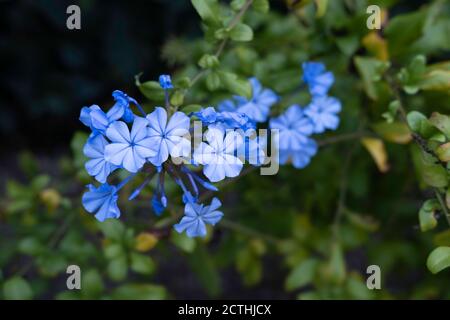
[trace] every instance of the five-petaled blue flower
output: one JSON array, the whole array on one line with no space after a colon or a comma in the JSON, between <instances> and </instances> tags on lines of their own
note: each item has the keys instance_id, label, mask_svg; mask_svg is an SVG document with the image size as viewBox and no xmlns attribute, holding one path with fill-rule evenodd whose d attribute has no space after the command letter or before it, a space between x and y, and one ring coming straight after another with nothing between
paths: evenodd
<instances>
[{"instance_id":1,"label":"five-petaled blue flower","mask_svg":"<svg viewBox=\"0 0 450 320\"><path fill-rule=\"evenodd\" d=\"M314 126L314 133L322 133L327 129L334 130L338 128L339 122L339 118L337 114L341 111L341 102L337 99L333 97L325 96L320 96L316 97L313 97L312 101L305 109L304 113L311 119Z\"/></svg>"},{"instance_id":2,"label":"five-petaled blue flower","mask_svg":"<svg viewBox=\"0 0 450 320\"><path fill-rule=\"evenodd\" d=\"M91 129L94 135L100 134L104 134L109 125L113 122L119 119L122 115L116 109L112 109L105 114L101 108L97 105L93 105L89 107L82 107L80 114L80 121Z\"/></svg>"},{"instance_id":3,"label":"five-petaled blue flower","mask_svg":"<svg viewBox=\"0 0 450 320\"><path fill-rule=\"evenodd\" d=\"M225 133L225 130L217 127L210 126L205 135L208 144L201 142L194 152L194 161L199 164L203 165L203 172L208 179L212 182L220 181L227 177L234 177L238 176L243 166L242 161L234 155L243 143L243 139L242 135L235 131L229 130Z\"/></svg>"},{"instance_id":4,"label":"five-petaled blue flower","mask_svg":"<svg viewBox=\"0 0 450 320\"><path fill-rule=\"evenodd\" d=\"M159 80L160 86L165 90L173 88L170 75L160 75Z\"/></svg>"},{"instance_id":5,"label":"five-petaled blue flower","mask_svg":"<svg viewBox=\"0 0 450 320\"><path fill-rule=\"evenodd\" d=\"M128 126L123 121L117 121L111 124L106 131L106 136L112 142L105 147L105 159L112 164L123 167L128 171L134 173L141 169L147 158L153 157L157 154L151 140L147 134L147 128L148 122L145 118L135 117L130 133Z\"/></svg>"},{"instance_id":6,"label":"five-petaled blue flower","mask_svg":"<svg viewBox=\"0 0 450 320\"><path fill-rule=\"evenodd\" d=\"M260 82L254 77L249 79L252 87L252 95L251 99L239 96L234 96L234 100L226 100L220 103L218 107L220 111L235 111L244 114L254 121L257 122L265 122L269 115L270 109L278 100L278 96L270 89L263 88Z\"/></svg>"},{"instance_id":7,"label":"five-petaled blue flower","mask_svg":"<svg viewBox=\"0 0 450 320\"><path fill-rule=\"evenodd\" d=\"M117 205L118 196L117 193L117 189L115 186L107 184L102 184L97 189L94 185L90 184L88 187L89 191L83 194L82 201L83 207L90 213L95 213L95 218L101 222L109 218L120 218L120 211Z\"/></svg>"},{"instance_id":8,"label":"five-petaled blue flower","mask_svg":"<svg viewBox=\"0 0 450 320\"><path fill-rule=\"evenodd\" d=\"M146 117L149 123L147 135L150 143L156 151L156 154L149 159L155 166L159 166L167 160L170 154L173 158L189 156L191 149L191 141L183 137L189 133L190 120L188 116L181 112L175 112L168 122L166 109L157 106L154 111Z\"/></svg>"},{"instance_id":9,"label":"five-petaled blue flower","mask_svg":"<svg viewBox=\"0 0 450 320\"><path fill-rule=\"evenodd\" d=\"M313 133L313 125L310 119L305 116L302 108L298 105L292 105L287 109L285 113L278 117L270 120L270 129L279 129L279 149L286 150L299 150L308 140L308 136Z\"/></svg>"},{"instance_id":10,"label":"five-petaled blue flower","mask_svg":"<svg viewBox=\"0 0 450 320\"><path fill-rule=\"evenodd\" d=\"M315 62L305 62L302 64L303 72L303 79L308 86L310 92L312 96L321 96L326 95L328 91L334 82L334 76L332 72L326 71L325 65L323 63Z\"/></svg>"},{"instance_id":11,"label":"five-petaled blue flower","mask_svg":"<svg viewBox=\"0 0 450 320\"><path fill-rule=\"evenodd\" d=\"M304 113L300 106L296 105L293 105L287 109L286 112L277 118L272 119L270 122L270 128L279 130L279 140L278 145L280 164L286 164L290 159L294 167L299 168L303 168L310 163L310 159L317 151L317 143L309 137L313 132L314 127L311 121Z\"/></svg>"},{"instance_id":12,"label":"five-petaled blue flower","mask_svg":"<svg viewBox=\"0 0 450 320\"><path fill-rule=\"evenodd\" d=\"M202 237L206 236L206 224L215 225L223 216L223 212L216 210L221 206L221 202L217 198L213 198L211 204L208 206L204 206L203 204L199 204L190 202L186 203L185 207L184 216L179 223L174 225L175 230L179 233L186 231L187 237Z\"/></svg>"},{"instance_id":13,"label":"five-petaled blue flower","mask_svg":"<svg viewBox=\"0 0 450 320\"><path fill-rule=\"evenodd\" d=\"M302 143L301 148L296 150L292 149L287 149L283 150L283 149L279 150L279 163L283 165L288 163L290 161L295 168L300 169L304 168L310 163L310 159L316 154L318 149L317 144L313 139L307 138L306 143Z\"/></svg>"},{"instance_id":14,"label":"five-petaled blue flower","mask_svg":"<svg viewBox=\"0 0 450 320\"><path fill-rule=\"evenodd\" d=\"M90 176L94 176L96 180L102 183L106 182L107 178L111 172L118 168L118 167L106 161L105 156L105 148L108 142L102 135L97 135L88 139L88 140L83 149L84 155L92 160L87 161L85 165L86 170Z\"/></svg>"}]
</instances>

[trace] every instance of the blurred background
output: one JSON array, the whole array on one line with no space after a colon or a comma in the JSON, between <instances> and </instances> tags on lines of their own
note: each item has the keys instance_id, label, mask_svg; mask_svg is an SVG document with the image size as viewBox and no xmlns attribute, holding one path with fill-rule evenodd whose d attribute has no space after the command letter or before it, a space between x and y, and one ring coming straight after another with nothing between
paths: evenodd
<instances>
[{"instance_id":1,"label":"blurred background","mask_svg":"<svg viewBox=\"0 0 450 320\"><path fill-rule=\"evenodd\" d=\"M221 189L226 219L206 240L192 240L176 234L152 215L148 196L122 212L124 219L101 225L81 208L80 198L85 185L92 181L83 171L82 147L88 132L78 120L80 109L91 104L112 105L111 91L119 89L143 102L143 97L134 83L134 76L142 72L145 80L155 80L160 73L185 73L204 49L198 42L203 34L199 18L189 1L139 0L131 1L1 0L0 6L0 133L2 144L0 151L0 297L5 299L102 298L224 298L285 299L306 298L331 299L450 298L450 279L448 271L433 276L425 267L426 258L435 243L448 243L450 236L443 225L441 234L422 234L418 227L417 212L429 191L421 189L415 174L408 145L387 144L390 167L388 172L380 172L367 151L356 140L324 146L307 169L300 171L284 166L276 176L262 177L256 173L245 176L239 182ZM232 54L223 56L231 68L249 76L258 71L263 82L280 93L291 89L282 82L301 81L300 60L320 59L335 73L337 80L332 93L343 101L342 125L337 133L330 133L329 137L359 130L358 125L379 122L390 98L382 91L377 102L367 99L353 56L372 54L362 41L368 30L364 28L365 10L369 1L331 1L325 17L319 21L296 14L291 1L271 1L271 14L250 13L248 23L255 26L255 43L251 49L258 53L263 64L278 68L279 81L269 77L270 70L243 63L238 67ZM450 59L450 13L447 1L377 1L389 11L389 20L400 14L416 15L405 25L418 29L417 24L428 23L429 33L416 36L409 30L393 39L405 46L424 37L431 40L406 52L398 50L391 54L394 66L400 66L415 53L425 53L431 63ZM412 99L411 106L425 112L450 110L448 94L426 93ZM344 178L348 185L345 218L339 225L339 242L333 236L333 223ZM380 265L382 270L382 291L367 291L365 270L370 263ZM83 290L66 291L66 268L70 264L80 265L82 272ZM81 6L81 30L68 30L66 9L71 3ZM442 6L440 12L432 11L437 2Z\"/></svg>"}]
</instances>

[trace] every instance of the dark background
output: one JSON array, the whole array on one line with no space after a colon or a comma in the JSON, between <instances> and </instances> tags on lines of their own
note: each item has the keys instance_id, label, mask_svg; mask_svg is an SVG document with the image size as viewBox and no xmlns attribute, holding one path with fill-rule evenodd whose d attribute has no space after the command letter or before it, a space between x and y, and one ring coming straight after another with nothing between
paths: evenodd
<instances>
[{"instance_id":1,"label":"dark background","mask_svg":"<svg viewBox=\"0 0 450 320\"><path fill-rule=\"evenodd\" d=\"M0 84L2 91L0 98L0 135L3 142L2 153L25 148L35 151L50 151L60 146L67 146L75 130L82 127L78 120L79 111L83 106L93 104L106 105L112 103L111 92L115 89L121 89L132 95L138 95L133 76L144 71L143 77L149 78L170 70L162 63L160 56L161 47L166 39L181 34L188 37L198 36L201 32L197 18L188 1L167 1L161 0L139 1L73 1L29 0L25 1L0 1ZM81 9L81 30L67 30L66 25L66 8L71 4L78 4Z\"/></svg>"}]
</instances>

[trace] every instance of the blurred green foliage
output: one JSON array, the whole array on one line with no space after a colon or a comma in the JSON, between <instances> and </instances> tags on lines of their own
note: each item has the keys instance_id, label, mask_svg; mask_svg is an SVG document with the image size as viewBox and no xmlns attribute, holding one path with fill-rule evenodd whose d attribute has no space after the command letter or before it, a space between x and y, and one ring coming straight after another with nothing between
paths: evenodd
<instances>
[{"instance_id":1,"label":"blurred green foliage","mask_svg":"<svg viewBox=\"0 0 450 320\"><path fill-rule=\"evenodd\" d=\"M0 211L0 297L7 299L50 298L69 299L163 299L178 296L170 290L182 291L167 278L172 278L184 288L183 297L198 295L190 282L195 274L195 287L202 286L201 292L209 297L243 297L255 292L252 288L267 289L265 298L340 299L450 298L450 251L449 211L450 207L449 175L450 107L450 40L450 3L441 0L431 1L411 10L402 11L407 1L384 0L284 1L285 11L269 10L270 2L265 0L220 2L213 0L192 0L201 20L205 39L170 38L162 50L163 58L178 71L174 75L175 89L171 96L171 104L188 113L204 105L213 105L231 94L250 95L246 77L255 76L283 97L272 111L277 115L292 103L307 104L309 97L302 88L300 63L309 60L323 61L337 78L331 94L342 100L341 127L318 142L321 148L309 167L300 171L286 165L276 176L261 176L255 171L230 184L219 185L226 215L207 239L192 240L171 230L177 206L158 219L151 213L148 189L134 202L121 201L122 219L99 224L81 208L80 196L90 179L83 169L84 157L81 151L87 133L76 133L72 142L73 156L61 159L56 176L41 175L38 162L28 153L21 154L19 163L27 179L22 183L9 181ZM149 111L165 97L156 82L142 80L156 76L144 74L136 78L136 84L147 99L144 105ZM68 291L65 287L65 268L71 264L80 265L82 272L82 291ZM382 30L368 30L366 7L373 2L382 8ZM366 268L373 263L381 268L382 290L368 290ZM229 287L229 270L237 272L246 291ZM169 198L175 199L176 188L167 183ZM181 262L180 267L162 268Z\"/></svg>"}]
</instances>

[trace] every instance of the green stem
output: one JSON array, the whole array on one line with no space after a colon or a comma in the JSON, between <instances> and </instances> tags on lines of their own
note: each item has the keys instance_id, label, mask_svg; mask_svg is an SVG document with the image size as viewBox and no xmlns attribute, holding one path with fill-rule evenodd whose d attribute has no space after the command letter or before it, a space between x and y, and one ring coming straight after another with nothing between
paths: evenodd
<instances>
[{"instance_id":1,"label":"green stem","mask_svg":"<svg viewBox=\"0 0 450 320\"><path fill-rule=\"evenodd\" d=\"M318 141L318 145L320 146L324 146L336 143L354 140L356 139L360 139L366 137L370 137L374 135L369 132L358 131L356 132L347 133L339 135L338 135L324 139Z\"/></svg>"},{"instance_id":2,"label":"green stem","mask_svg":"<svg viewBox=\"0 0 450 320\"><path fill-rule=\"evenodd\" d=\"M231 22L230 22L226 28L231 30L233 28L239 23L242 18L253 2L255 0L247 0L240 10L235 16ZM220 43L214 55L218 58L220 57L220 56L223 52L228 42L228 38L224 38ZM191 82L191 87L198 81L206 74L207 70L202 70L194 76Z\"/></svg>"},{"instance_id":3,"label":"green stem","mask_svg":"<svg viewBox=\"0 0 450 320\"><path fill-rule=\"evenodd\" d=\"M435 188L435 193L438 200L440 204L442 210L444 214L449 225L450 227L450 214L448 210L445 202L439 190Z\"/></svg>"},{"instance_id":4,"label":"green stem","mask_svg":"<svg viewBox=\"0 0 450 320\"><path fill-rule=\"evenodd\" d=\"M259 238L267 242L275 245L279 245L283 240L267 234L261 233L262 232L256 230L240 224L226 219L222 219L218 225L218 227L222 227L244 234L253 237Z\"/></svg>"}]
</instances>

